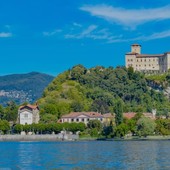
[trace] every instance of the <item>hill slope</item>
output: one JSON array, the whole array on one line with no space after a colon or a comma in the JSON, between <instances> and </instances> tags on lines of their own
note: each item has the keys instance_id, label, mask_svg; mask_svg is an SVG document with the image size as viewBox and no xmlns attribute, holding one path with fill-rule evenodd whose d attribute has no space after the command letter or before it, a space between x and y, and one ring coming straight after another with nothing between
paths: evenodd
<instances>
[{"instance_id":1,"label":"hill slope","mask_svg":"<svg viewBox=\"0 0 170 170\"><path fill-rule=\"evenodd\" d=\"M24 74L16 74L4 76L0 76L0 104L2 104L4 105L9 101L13 100L14 101L18 104L22 103L26 101L31 102L31 103L35 101L42 96L42 93L44 89L54 78L54 77L49 75L35 72L30 72L32 73Z\"/></svg>"},{"instance_id":2,"label":"hill slope","mask_svg":"<svg viewBox=\"0 0 170 170\"><path fill-rule=\"evenodd\" d=\"M159 114L163 114L170 110L169 102L167 98L160 92L155 91L154 89L150 88L143 74L137 72L133 72L133 69L127 69L124 67L118 67L115 69L111 67L107 68L101 67L99 66L91 69L87 69L81 65L78 65L67 71L61 74L56 78L53 81L45 90L43 96L39 101L40 105L42 109L42 114L48 113L55 114L59 117L63 114L69 113L71 111L97 111L103 113L114 112L114 108L115 104L118 100L122 100L124 107L125 112L131 111L140 112L150 112L151 110L156 108Z\"/></svg>"}]
</instances>

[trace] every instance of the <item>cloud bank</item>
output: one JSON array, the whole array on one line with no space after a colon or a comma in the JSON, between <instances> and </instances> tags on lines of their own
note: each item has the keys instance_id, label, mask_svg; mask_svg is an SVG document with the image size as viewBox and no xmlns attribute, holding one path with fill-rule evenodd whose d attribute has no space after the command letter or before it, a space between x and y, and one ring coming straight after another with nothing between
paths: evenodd
<instances>
[{"instance_id":1,"label":"cloud bank","mask_svg":"<svg viewBox=\"0 0 170 170\"><path fill-rule=\"evenodd\" d=\"M146 23L146 22L163 20L168 19L170 19L170 5L158 8L144 9L129 9L121 8L105 5L97 5L93 6L85 5L81 7L80 10L88 12L93 16L95 16L124 26L134 28L139 25Z\"/></svg>"}]
</instances>

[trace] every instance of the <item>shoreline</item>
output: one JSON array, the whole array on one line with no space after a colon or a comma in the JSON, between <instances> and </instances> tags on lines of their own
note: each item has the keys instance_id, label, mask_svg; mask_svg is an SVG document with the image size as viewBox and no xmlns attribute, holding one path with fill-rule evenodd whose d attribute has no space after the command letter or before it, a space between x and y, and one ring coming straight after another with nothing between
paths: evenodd
<instances>
[{"instance_id":1,"label":"shoreline","mask_svg":"<svg viewBox=\"0 0 170 170\"><path fill-rule=\"evenodd\" d=\"M75 141L78 139L74 138L62 138L61 136L57 135L47 135L43 134L45 135L0 135L0 142L9 141L9 142L12 141L16 142L19 141L17 142L22 141L50 141L48 142L53 141L51 142L56 141Z\"/></svg>"},{"instance_id":2,"label":"shoreline","mask_svg":"<svg viewBox=\"0 0 170 170\"><path fill-rule=\"evenodd\" d=\"M73 141L71 142L78 141L89 141L87 142L94 141L161 141L170 140L170 136L155 136L141 137L137 137L119 138L110 138L112 139L104 138L61 138L57 135L47 135L43 134L45 135L0 135L0 142L19 142L26 141L35 142L33 141L42 142L40 141L52 142L59 141L57 142L66 141Z\"/></svg>"}]
</instances>

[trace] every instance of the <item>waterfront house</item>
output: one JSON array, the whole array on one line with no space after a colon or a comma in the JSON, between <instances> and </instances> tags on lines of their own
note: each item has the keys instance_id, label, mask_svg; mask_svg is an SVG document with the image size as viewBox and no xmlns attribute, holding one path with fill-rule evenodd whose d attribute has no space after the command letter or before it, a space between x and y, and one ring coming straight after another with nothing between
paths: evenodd
<instances>
[{"instance_id":1,"label":"waterfront house","mask_svg":"<svg viewBox=\"0 0 170 170\"><path fill-rule=\"evenodd\" d=\"M62 123L67 122L71 123L74 122L80 123L81 122L85 123L87 126L87 123L91 120L98 120L102 123L107 123L111 121L114 117L111 113L103 114L95 112L71 112L70 114L64 115L63 115L59 121L60 122Z\"/></svg>"},{"instance_id":2,"label":"waterfront house","mask_svg":"<svg viewBox=\"0 0 170 170\"><path fill-rule=\"evenodd\" d=\"M38 105L32 105L28 104L26 105L20 106L18 112L18 117L19 123L23 125L27 124L38 123L40 118L39 115L39 109Z\"/></svg>"}]
</instances>

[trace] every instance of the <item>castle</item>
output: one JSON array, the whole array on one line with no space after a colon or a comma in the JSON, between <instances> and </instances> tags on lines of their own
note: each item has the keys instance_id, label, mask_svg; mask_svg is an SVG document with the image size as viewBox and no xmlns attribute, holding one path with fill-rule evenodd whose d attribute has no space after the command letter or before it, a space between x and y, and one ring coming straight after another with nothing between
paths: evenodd
<instances>
[{"instance_id":1,"label":"castle","mask_svg":"<svg viewBox=\"0 0 170 170\"><path fill-rule=\"evenodd\" d=\"M137 44L133 44L132 46L131 44L131 52L127 53L126 53L125 57L126 67L133 67L135 71L140 71L146 73L151 73L149 74L156 73L162 73L167 72L170 68L170 52L167 52L163 54L141 54L141 45Z\"/></svg>"}]
</instances>

